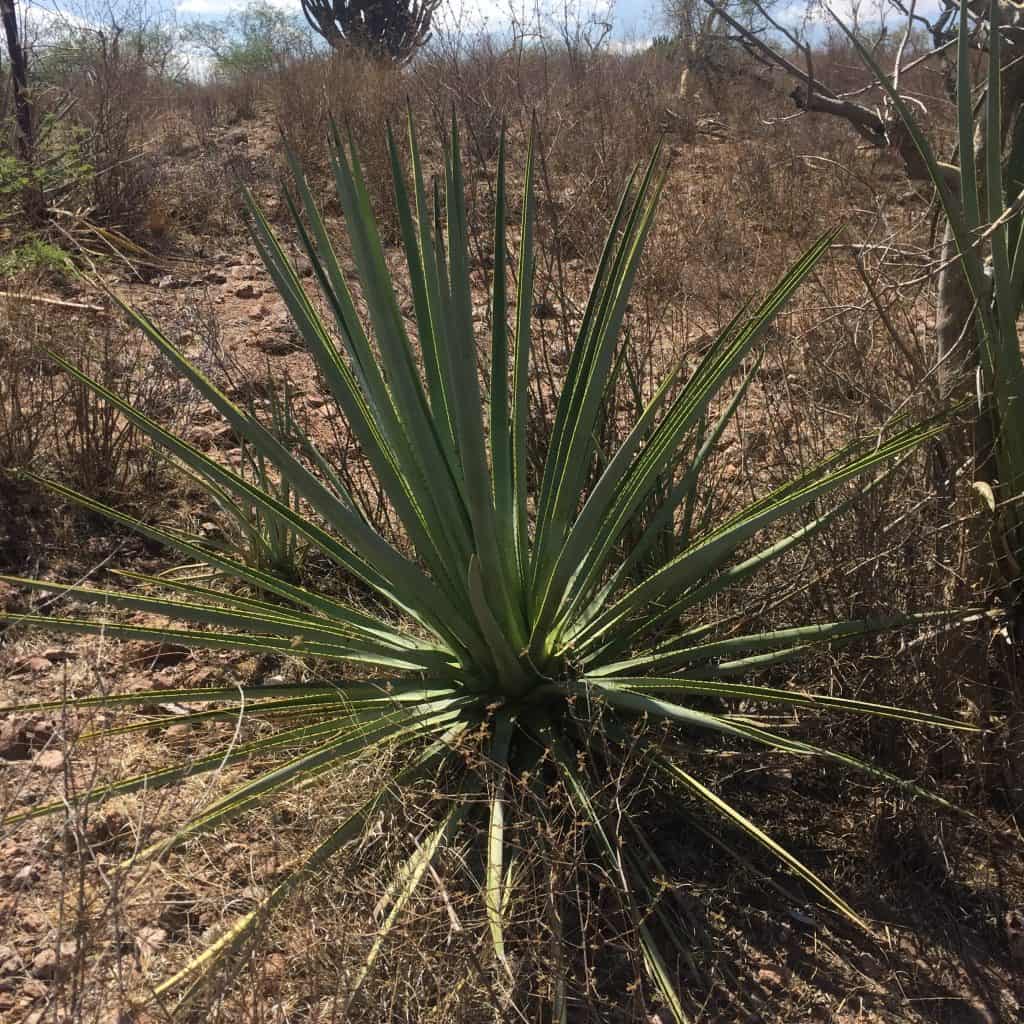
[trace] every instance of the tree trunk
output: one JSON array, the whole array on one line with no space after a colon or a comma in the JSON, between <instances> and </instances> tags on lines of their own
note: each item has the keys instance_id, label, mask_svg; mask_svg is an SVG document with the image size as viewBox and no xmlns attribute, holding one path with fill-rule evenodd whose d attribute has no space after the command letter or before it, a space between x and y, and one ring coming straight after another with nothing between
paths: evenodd
<instances>
[{"instance_id":1,"label":"tree trunk","mask_svg":"<svg viewBox=\"0 0 1024 1024\"><path fill-rule=\"evenodd\" d=\"M14 4L14 0L0 0L0 7L11 68L17 137L17 149L19 157L27 163L31 163L34 149L34 137L31 105L28 93L27 60L21 43Z\"/></svg>"},{"instance_id":2,"label":"tree trunk","mask_svg":"<svg viewBox=\"0 0 1024 1024\"><path fill-rule=\"evenodd\" d=\"M699 71L703 70L706 76L706 63L710 38L715 29L717 20L717 11L711 10L701 23L696 35L683 39L683 65L678 88L678 99L685 101L699 101L698 83L697 79Z\"/></svg>"},{"instance_id":3,"label":"tree trunk","mask_svg":"<svg viewBox=\"0 0 1024 1024\"><path fill-rule=\"evenodd\" d=\"M22 208L30 223L37 224L45 218L45 201L41 187L34 174L35 142L32 108L28 85L28 71L26 54L20 38L14 0L0 0L0 15L2 19L11 69L16 131L16 153L25 166L30 178L21 195Z\"/></svg>"}]
</instances>

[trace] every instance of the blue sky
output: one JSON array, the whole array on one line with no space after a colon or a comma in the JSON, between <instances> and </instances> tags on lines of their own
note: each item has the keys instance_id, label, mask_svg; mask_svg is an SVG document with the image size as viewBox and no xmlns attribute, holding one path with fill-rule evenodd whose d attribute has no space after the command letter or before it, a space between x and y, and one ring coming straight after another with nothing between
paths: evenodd
<instances>
[{"instance_id":1,"label":"blue sky","mask_svg":"<svg viewBox=\"0 0 1024 1024\"><path fill-rule=\"evenodd\" d=\"M551 27L563 22L611 22L612 38L624 42L644 42L665 29L661 8L664 0L445 0L435 19L436 30L490 31L501 35L515 19L521 24L536 25L538 6L543 10L546 23ZM89 12L93 12L95 20L103 21L108 7L117 11L134 0L19 0L29 11L29 19L41 24L53 18L56 11L61 20L90 22ZM149 0L147 8L174 11L179 20L222 17L245 6L250 0ZM886 0L831 0L831 6L841 12L859 4L862 19L869 22ZM800 21L807 0L782 0L775 9L783 20ZM301 16L300 0L267 0L277 7ZM937 6L937 0L918 0L918 13L932 13ZM893 28L901 23L901 17L890 9Z\"/></svg>"},{"instance_id":2,"label":"blue sky","mask_svg":"<svg viewBox=\"0 0 1024 1024\"><path fill-rule=\"evenodd\" d=\"M565 8L582 18L592 16L604 21L610 13L615 37L622 39L633 37L648 38L659 31L658 0L546 0L542 5L556 17L560 16ZM534 0L446 0L441 19L448 24L460 24L467 28L485 26L498 31L509 25L514 14L518 20L531 19L536 6ZM180 17L217 17L244 5L244 0L178 0L176 8ZM299 0L271 0L276 7L300 13Z\"/></svg>"}]
</instances>

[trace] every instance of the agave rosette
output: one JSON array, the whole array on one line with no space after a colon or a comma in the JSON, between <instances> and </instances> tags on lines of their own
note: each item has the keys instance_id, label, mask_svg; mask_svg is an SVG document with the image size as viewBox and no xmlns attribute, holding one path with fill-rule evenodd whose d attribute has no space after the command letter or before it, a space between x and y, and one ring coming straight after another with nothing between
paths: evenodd
<instances>
[{"instance_id":1,"label":"agave rosette","mask_svg":"<svg viewBox=\"0 0 1024 1024\"><path fill-rule=\"evenodd\" d=\"M153 527L51 481L52 490L151 538L236 585L234 589L142 576L138 593L8 578L10 582L192 624L181 629L25 615L17 620L46 628L317 659L329 682L160 691L160 699L211 706L189 717L248 714L282 723L271 735L96 788L92 799L169 785L252 758L281 757L196 813L181 829L131 858L133 863L164 855L245 811L375 750L405 748L405 767L331 832L257 907L157 991L193 989L212 967L244 944L267 915L416 779L435 778L450 804L389 887L388 912L353 989L372 965L389 930L443 848L471 824L485 835L481 887L497 969L508 969L510 779L534 772L558 779L618 882L652 984L680 1020L687 1015L675 967L689 956L687 939L656 899L659 858L636 820L628 828L644 841L622 845L600 802L596 739L613 744L640 731L642 756L668 792L683 792L778 859L839 915L863 923L833 889L675 758L667 744L728 745L814 756L893 784L909 785L878 767L775 731L750 708L820 708L961 727L963 723L862 701L758 684L757 672L799 656L812 647L919 622L927 615L821 622L782 629L721 631L701 613L713 597L740 586L823 528L852 501L842 485L905 454L943 427L934 421L850 447L718 522L701 499L703 475L757 367L752 353L762 332L827 250L834 234L818 239L761 303L729 323L691 373L669 373L615 451L598 453L597 425L617 360L627 302L664 179L658 154L629 181L615 215L566 371L539 480L532 482L527 450L534 260L533 144L527 154L513 298L508 294L504 146L498 158L490 335L481 376L474 326L466 210L456 127L445 164L444 202L428 193L416 140L410 128L411 183L389 134L396 202L414 307L415 335L402 316L356 154L334 135L331 162L369 321L365 326L309 188L296 162L289 204L329 315L321 316L259 207L247 199L250 232L328 390L387 496L401 543L388 543L310 440L291 446L228 398L145 315L127 313L281 481L263 489L171 433L59 356L62 367L111 404L219 499L258 510L376 596L361 608L251 564L180 530ZM137 706L148 692L75 698L77 708ZM468 741L480 745L475 767L458 749ZM27 819L62 809L59 802L23 812ZM736 393L722 408L716 401L731 380Z\"/></svg>"}]
</instances>

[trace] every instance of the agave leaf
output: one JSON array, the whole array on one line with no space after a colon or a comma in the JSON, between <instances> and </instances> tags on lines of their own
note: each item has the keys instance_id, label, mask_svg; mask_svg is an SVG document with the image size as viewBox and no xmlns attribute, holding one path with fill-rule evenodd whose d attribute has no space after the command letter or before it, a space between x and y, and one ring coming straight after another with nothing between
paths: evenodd
<instances>
[{"instance_id":1,"label":"agave leaf","mask_svg":"<svg viewBox=\"0 0 1024 1024\"><path fill-rule=\"evenodd\" d=\"M500 555L492 479L488 463L472 315L471 288L468 263L468 230L458 133L453 120L450 148L446 156L446 196L452 317L442 341L442 353L453 392L454 418L457 446L464 473L466 500L472 522L476 553L479 560L489 608L513 647L520 650L526 641L526 626L521 603L514 598L506 570L508 563Z\"/></svg>"},{"instance_id":2,"label":"agave leaf","mask_svg":"<svg viewBox=\"0 0 1024 1024\"><path fill-rule=\"evenodd\" d=\"M997 0L989 4L989 52L985 112L985 196L988 223L996 227L991 232L991 250L996 300L995 311L1001 337L1016 336L1014 305L1010 300L1010 260L1008 248L1008 228L1003 216L1005 194L1002 162L1001 11ZM973 151L961 154L961 164L972 164ZM958 103L958 118L959 108L967 105Z\"/></svg>"},{"instance_id":3,"label":"agave leaf","mask_svg":"<svg viewBox=\"0 0 1024 1024\"><path fill-rule=\"evenodd\" d=\"M222 467L182 439L165 430L140 411L56 353L48 353L57 364L115 408L158 445L179 458L195 472L280 519L369 585L382 590L389 599L403 603L390 588L405 590L413 600L415 594L442 601L436 587L413 565L376 534L361 518L345 508L264 426L241 410L194 366L145 316L127 306L121 306L127 315L218 411L236 431L286 476L292 486L345 538L345 544L237 474ZM370 566L379 566L387 576Z\"/></svg>"},{"instance_id":4,"label":"agave leaf","mask_svg":"<svg viewBox=\"0 0 1024 1024\"><path fill-rule=\"evenodd\" d=\"M666 721L694 727L733 738L747 740L766 747L788 753L814 756L873 776L916 796L950 809L955 807L937 794L868 762L834 750L820 747L774 733L751 724L741 717L710 714L635 693L594 686L595 690L608 704Z\"/></svg>"},{"instance_id":5,"label":"agave leaf","mask_svg":"<svg viewBox=\"0 0 1024 1024\"><path fill-rule=\"evenodd\" d=\"M524 636L527 609L522 599L524 574L521 570L516 527L518 500L514 470L513 410L509 396L510 349L506 273L507 261L506 216L505 134L503 125L499 146L494 224L492 307L490 430L491 456L496 535L503 574L510 583L510 597L517 620L524 623Z\"/></svg>"},{"instance_id":6,"label":"agave leaf","mask_svg":"<svg viewBox=\"0 0 1024 1024\"><path fill-rule=\"evenodd\" d=\"M599 299L592 321L588 323L589 306L567 372L563 393L560 397L550 451L545 465L535 551L534 592L538 603L548 593L557 558L575 512L594 451L596 419L610 369L631 286L637 270L644 241L653 224L654 212L666 177L654 181L661 147L654 153L639 188L605 281L602 268L598 269ZM545 634L551 623L542 611L535 621L531 646L535 662L541 665L550 652Z\"/></svg>"},{"instance_id":7,"label":"agave leaf","mask_svg":"<svg viewBox=\"0 0 1024 1024\"><path fill-rule=\"evenodd\" d=\"M362 702L388 701L394 703L425 701L455 695L456 691L446 685L431 689L428 680L381 679L375 682L320 684L255 685L251 686L136 690L124 693L71 698L76 709L115 707L121 705L163 703L200 703L238 700L247 701L279 697L297 699L322 700L326 703L338 703L350 706ZM27 703L0 707L0 714L33 713L65 707L68 699Z\"/></svg>"},{"instance_id":8,"label":"agave leaf","mask_svg":"<svg viewBox=\"0 0 1024 1024\"><path fill-rule=\"evenodd\" d=\"M307 642L301 638L290 640L236 632L226 633L158 627L147 627L55 617L0 612L0 621L37 626L74 634L99 635L128 640L178 643L187 647L272 653L320 658L351 662L366 662L392 668L415 671L424 667L414 656L406 657L404 652L395 656L376 652L367 652L356 645L330 644Z\"/></svg>"},{"instance_id":9,"label":"agave leaf","mask_svg":"<svg viewBox=\"0 0 1024 1024\"><path fill-rule=\"evenodd\" d=\"M271 573L260 570L215 552L204 546L202 538L190 536L181 532L153 527L57 482L23 470L21 475L35 482L56 494L114 522L118 522L149 538L165 544L178 552L188 555L240 582L252 585L255 589L275 594L299 606L316 610L331 618L363 625L371 632L379 626L387 636L394 636L394 631L388 624L330 598L293 584Z\"/></svg>"},{"instance_id":10,"label":"agave leaf","mask_svg":"<svg viewBox=\"0 0 1024 1024\"><path fill-rule=\"evenodd\" d=\"M812 644L819 645L941 620L954 620L965 614L956 612L934 612L880 617L873 619L854 619L779 629L763 633L740 635L694 646L688 636L668 642L650 651L616 663L607 663L589 673L594 678L610 675L630 675L640 672L668 671L688 666L703 666L724 655L734 655L744 652L767 651L777 648L787 649L793 644L805 649Z\"/></svg>"},{"instance_id":11,"label":"agave leaf","mask_svg":"<svg viewBox=\"0 0 1024 1024\"><path fill-rule=\"evenodd\" d=\"M453 839L468 808L467 804L456 802L442 821L418 847L411 857L401 867L390 890L388 900L391 904L391 908L385 919L378 927L374 941L363 965L352 983L346 1005L346 1010L350 1007L372 969L387 938L409 900L414 894L427 870L442 847Z\"/></svg>"},{"instance_id":12,"label":"agave leaf","mask_svg":"<svg viewBox=\"0 0 1024 1024\"><path fill-rule=\"evenodd\" d=\"M535 270L533 246L535 215L535 202L533 189L534 163L537 131L536 120L532 121L524 174L519 254L516 279L516 320L512 366L511 445L513 506L515 535L514 540L521 586L525 589L531 576L530 525L528 511L527 430L529 415L529 395L528 382L531 341L531 320Z\"/></svg>"},{"instance_id":13,"label":"agave leaf","mask_svg":"<svg viewBox=\"0 0 1024 1024\"><path fill-rule=\"evenodd\" d=\"M578 649L585 649L632 613L667 593L679 591L695 584L726 559L743 543L783 516L796 512L818 498L835 490L844 483L916 447L926 439L941 432L946 424L946 417L901 432L868 454L829 472L796 491L786 494L766 507L740 518L693 545L608 607L575 642Z\"/></svg>"},{"instance_id":14,"label":"agave leaf","mask_svg":"<svg viewBox=\"0 0 1024 1024\"><path fill-rule=\"evenodd\" d=\"M193 776L215 771L290 745L303 745L315 740L339 734L348 726L348 716L344 715L319 723L302 725L292 729L283 730L253 742L228 746L208 755L92 788L82 799L97 802L116 796L173 785ZM5 822L12 824L67 810L65 799L30 808L7 817Z\"/></svg>"},{"instance_id":15,"label":"agave leaf","mask_svg":"<svg viewBox=\"0 0 1024 1024\"><path fill-rule=\"evenodd\" d=\"M648 694L655 693L663 695L674 701L688 694L718 697L731 700L749 700L787 705L827 708L915 722L943 728L967 731L980 731L978 727L970 723L911 709L833 696L718 680L691 679L674 677L602 677L591 680L604 687Z\"/></svg>"},{"instance_id":16,"label":"agave leaf","mask_svg":"<svg viewBox=\"0 0 1024 1024\"><path fill-rule=\"evenodd\" d=\"M411 284L420 350L423 358L431 416L438 434L438 438L455 481L458 474L453 435L444 381L438 357L438 342L435 332L435 324L431 309L431 289L427 268L428 259L421 254L419 237L414 222L405 176L393 134L388 125L387 138L397 207ZM415 134L410 118L409 133L411 142L415 144ZM433 242L431 238L429 244L432 250ZM433 267L436 274L436 262Z\"/></svg>"},{"instance_id":17,"label":"agave leaf","mask_svg":"<svg viewBox=\"0 0 1024 1024\"><path fill-rule=\"evenodd\" d=\"M464 527L467 511L463 494L452 479L442 440L442 426L433 419L417 373L396 300L355 151L351 147L351 167L341 146L337 144L331 156L337 185L377 341L391 374L390 390L401 423L405 425L408 439L407 472L415 476L414 494L421 500L430 499L436 510L424 520L431 528L452 531L451 551L459 556L456 564L463 564L472 548L471 535ZM435 335L435 341L448 341L447 334ZM461 452L464 473L468 472L465 463L465 452ZM456 395L456 423L458 419L458 399ZM472 495L467 488L466 494L472 502Z\"/></svg>"},{"instance_id":18,"label":"agave leaf","mask_svg":"<svg viewBox=\"0 0 1024 1024\"><path fill-rule=\"evenodd\" d=\"M430 497L425 488L423 473L415 461L412 444L384 385L336 259L326 240L326 229L301 177L298 181L308 217L318 239L324 239L319 248L301 229L299 233L330 303L343 338L347 339L354 370L345 364L313 309L269 224L250 198L249 207L251 230L265 264L288 303L291 312L331 392L421 556L428 562L437 581L454 602L459 600L458 582L446 571L455 551L465 552L464 532L456 529L465 516L459 509L445 517L423 507ZM328 263L327 273L320 268L321 257ZM293 216L301 228L297 209Z\"/></svg>"},{"instance_id":19,"label":"agave leaf","mask_svg":"<svg viewBox=\"0 0 1024 1024\"><path fill-rule=\"evenodd\" d=\"M986 299L987 292L982 265L975 248L975 238L963 207L954 196L931 146L919 127L913 113L892 85L891 78L881 69L872 55L854 32L829 8L830 13L866 65L871 69L878 84L893 104L924 161L950 223L962 261L962 265L977 303L978 314L988 332L992 331L993 323ZM972 146L968 144L967 150L961 149L961 165L971 160ZM963 28L966 24L966 14L961 7L961 38L965 37ZM974 133L969 130L968 139Z\"/></svg>"},{"instance_id":20,"label":"agave leaf","mask_svg":"<svg viewBox=\"0 0 1024 1024\"><path fill-rule=\"evenodd\" d=\"M717 812L738 826L748 835L754 839L799 877L810 885L833 908L848 920L870 933L870 927L840 896L817 875L735 808L682 768L663 757L652 755L653 763L665 774L683 784Z\"/></svg>"},{"instance_id":21,"label":"agave leaf","mask_svg":"<svg viewBox=\"0 0 1024 1024\"><path fill-rule=\"evenodd\" d=\"M628 874L623 865L623 853L620 845L613 842L602 822L602 817L593 803L582 775L576 768L575 760L562 739L550 732L546 732L545 739L552 752L571 799L577 806L596 837L611 874L621 882L620 896L625 902L638 934L645 965L660 995L665 1001L677 1021L684 1022L690 1019L684 1010L676 985L655 939L635 902Z\"/></svg>"},{"instance_id":22,"label":"agave leaf","mask_svg":"<svg viewBox=\"0 0 1024 1024\"><path fill-rule=\"evenodd\" d=\"M179 971L160 985L155 992L158 998L178 989L186 982L192 982L179 1004L183 1007L190 1004L213 969L222 961L236 954L252 937L254 931L302 882L313 877L325 863L347 844L360 835L373 815L398 797L400 788L426 775L440 764L448 754L448 741L455 736L450 730L444 738L428 747L411 765L382 787L352 814L341 822L324 841L317 846L298 868L285 877L257 907L239 919L232 928Z\"/></svg>"},{"instance_id":23,"label":"agave leaf","mask_svg":"<svg viewBox=\"0 0 1024 1024\"><path fill-rule=\"evenodd\" d=\"M409 668L416 666L438 670L452 663L441 653L415 652L404 646L385 645L367 638L363 632L347 627L339 622L312 616L283 615L256 611L223 609L203 604L145 597L135 594L5 576L0 576L0 581L40 590L56 590L66 594L112 607L155 613L176 620L187 620L197 624L230 627L275 635L274 639L288 642L285 646L297 648L306 646L307 641L322 646L325 650L352 651L352 659L386 665L390 658L402 659L395 667Z\"/></svg>"},{"instance_id":24,"label":"agave leaf","mask_svg":"<svg viewBox=\"0 0 1024 1024\"><path fill-rule=\"evenodd\" d=\"M598 573L605 567L613 546L649 491L655 477L669 469L684 436L698 423L725 380L749 352L763 331L828 249L837 234L834 230L816 241L739 332L728 329L712 347L697 372L673 403L637 458L633 458L664 399L672 378L668 377L648 405L594 487L568 536L551 575L546 603L541 607L540 621L553 614L552 606L564 599L565 590L571 579L578 594L586 593ZM663 516L671 517L678 502L689 494L704 459L696 459L681 485L664 505ZM590 569L585 575L580 571L583 565Z\"/></svg>"},{"instance_id":25,"label":"agave leaf","mask_svg":"<svg viewBox=\"0 0 1024 1024\"><path fill-rule=\"evenodd\" d=\"M536 586L540 561L540 553L545 543L545 533L551 520L550 509L554 490L564 467L565 457L563 450L566 445L574 408L579 404L578 392L586 372L584 361L590 357L590 342L612 267L618 259L617 253L625 244L625 227L631 220L630 200L637 174L635 169L622 193L602 254L594 279L576 342L572 350L566 376L566 383L557 405L550 446L546 457L537 504L538 509L533 550L532 577ZM634 216L642 197L638 196L631 207Z\"/></svg>"},{"instance_id":26,"label":"agave leaf","mask_svg":"<svg viewBox=\"0 0 1024 1024\"><path fill-rule=\"evenodd\" d=\"M489 814L484 896L490 934L496 957L511 978L512 972L505 952L504 935L504 918L507 893L503 887L504 875L505 815L503 795L509 763L510 746L513 730L513 717L506 711L499 711L496 717L490 755L490 762L495 774L494 789L489 801Z\"/></svg>"},{"instance_id":27,"label":"agave leaf","mask_svg":"<svg viewBox=\"0 0 1024 1024\"><path fill-rule=\"evenodd\" d=\"M1009 249L1010 227L1006 215L1002 165L1002 77L1000 27L1003 16L998 0L990 0L987 12L990 47L985 105L985 143L982 156L984 182L979 183L974 165L974 109L970 86L969 17L981 18L980 12L962 4L960 10L958 37L958 146L960 157L959 180L962 201L957 198L927 140L914 121L913 113L898 95L890 80L882 74L871 54L840 20L840 25L890 98L921 156L936 187L955 242L960 262L973 294L980 336L981 362L997 416L998 434L994 452L1001 484L1011 501L1024 491L1024 366L1016 324L1021 298L1020 282L1024 280L1024 250L1019 232L1011 266ZM981 247L984 236L991 235L994 302L990 296ZM1021 545L1020 523L1011 510L1004 530L1010 547ZM981 225L982 204L989 224ZM1018 210L1013 218L1019 226L1022 215Z\"/></svg>"},{"instance_id":28,"label":"agave leaf","mask_svg":"<svg viewBox=\"0 0 1024 1024\"><path fill-rule=\"evenodd\" d=\"M229 721L237 723L244 718L266 716L275 722L313 716L323 716L325 706L330 709L331 699L323 696L307 696L263 701L257 700L248 703L228 704L221 707L177 714L166 714L129 723L90 730L78 735L78 744L141 731L158 731L176 725L199 725L211 721ZM381 706L378 702L361 706Z\"/></svg>"},{"instance_id":29,"label":"agave leaf","mask_svg":"<svg viewBox=\"0 0 1024 1024\"><path fill-rule=\"evenodd\" d=\"M419 258L422 264L427 301L429 335L424 341L424 358L436 365L437 390L431 397L435 418L442 426L442 435L445 447L453 464L453 475L458 485L462 483L461 468L456 456L455 429L451 383L444 369L440 349L440 336L448 320L450 301L445 282L447 272L440 229L435 234L431 232L432 213L425 186L421 159L411 113L408 118L408 134L419 236Z\"/></svg>"},{"instance_id":30,"label":"agave leaf","mask_svg":"<svg viewBox=\"0 0 1024 1024\"><path fill-rule=\"evenodd\" d=\"M370 751L382 744L444 731L458 713L459 702L447 700L434 702L420 708L418 713L403 711L384 713L377 711L361 711L350 714L348 727L339 735L282 765L247 782L211 805L171 836L154 844L132 857L125 866L161 857L197 834L209 831L223 822L262 802L267 793L277 792L308 777L315 771L329 763L336 763Z\"/></svg>"},{"instance_id":31,"label":"agave leaf","mask_svg":"<svg viewBox=\"0 0 1024 1024\"><path fill-rule=\"evenodd\" d=\"M398 647L439 652L436 646L385 621L339 603L324 605L335 613L333 619L328 615L318 616L299 611L288 605L261 600L236 592L200 586L192 579L181 579L166 575L154 576L121 569L112 569L111 574L117 577L151 585L157 588L197 596L205 601L253 612L266 612L275 617L297 622L322 622L325 626L335 626L338 620L342 620L349 631L360 633ZM299 594L309 593L298 589Z\"/></svg>"}]
</instances>

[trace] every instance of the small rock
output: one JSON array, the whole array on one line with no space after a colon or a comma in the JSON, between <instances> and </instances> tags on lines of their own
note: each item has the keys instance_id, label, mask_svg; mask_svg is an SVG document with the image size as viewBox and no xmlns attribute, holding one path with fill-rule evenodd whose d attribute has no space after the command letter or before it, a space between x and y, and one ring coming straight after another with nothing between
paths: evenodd
<instances>
[{"instance_id":1,"label":"small rock","mask_svg":"<svg viewBox=\"0 0 1024 1024\"><path fill-rule=\"evenodd\" d=\"M151 1024L152 1018L143 1015L138 1011L123 1009L116 1009L108 1012L105 1016L101 1018L100 1024Z\"/></svg>"},{"instance_id":2,"label":"small rock","mask_svg":"<svg viewBox=\"0 0 1024 1024\"><path fill-rule=\"evenodd\" d=\"M32 963L31 972L32 976L38 979L55 980L66 976L77 949L73 942L66 942L61 944L59 949L49 948L43 950L37 954Z\"/></svg>"},{"instance_id":3,"label":"small rock","mask_svg":"<svg viewBox=\"0 0 1024 1024\"><path fill-rule=\"evenodd\" d=\"M53 772L62 771L65 761L64 753L60 749L52 748L44 751L35 757L34 761L34 765L41 770Z\"/></svg>"},{"instance_id":4,"label":"small rock","mask_svg":"<svg viewBox=\"0 0 1024 1024\"><path fill-rule=\"evenodd\" d=\"M13 947L4 945L0 947L0 978L8 977L18 973L23 970L24 964L21 957Z\"/></svg>"},{"instance_id":5,"label":"small rock","mask_svg":"<svg viewBox=\"0 0 1024 1024\"><path fill-rule=\"evenodd\" d=\"M188 675L188 682L190 686L196 687L204 685L208 683L220 681L224 673L222 668L211 666L203 666Z\"/></svg>"},{"instance_id":6,"label":"small rock","mask_svg":"<svg viewBox=\"0 0 1024 1024\"><path fill-rule=\"evenodd\" d=\"M232 429L228 424L220 423L215 423L208 425L196 427L190 432L190 436L194 443L203 450L213 447L220 448L230 448L235 446L235 438Z\"/></svg>"},{"instance_id":7,"label":"small rock","mask_svg":"<svg viewBox=\"0 0 1024 1024\"><path fill-rule=\"evenodd\" d=\"M176 278L172 275L164 275L156 280L155 284L158 289L165 290L175 290L185 288L190 283L182 279Z\"/></svg>"},{"instance_id":8,"label":"small rock","mask_svg":"<svg viewBox=\"0 0 1024 1024\"><path fill-rule=\"evenodd\" d=\"M131 831L130 822L127 815L114 808L100 810L96 816L90 819L87 833L90 845L95 848L103 849L116 846L119 841L129 835Z\"/></svg>"},{"instance_id":9,"label":"small rock","mask_svg":"<svg viewBox=\"0 0 1024 1024\"><path fill-rule=\"evenodd\" d=\"M20 890L25 890L30 888L39 880L40 872L36 866L30 864L23 867L17 871L12 880L13 887Z\"/></svg>"},{"instance_id":10,"label":"small rock","mask_svg":"<svg viewBox=\"0 0 1024 1024\"><path fill-rule=\"evenodd\" d=\"M7 721L0 724L0 759L10 761L27 759L29 755L29 744L27 735L23 727L17 721Z\"/></svg>"},{"instance_id":11,"label":"small rock","mask_svg":"<svg viewBox=\"0 0 1024 1024\"><path fill-rule=\"evenodd\" d=\"M163 909L159 916L159 926L170 935L179 935L192 928L196 925L198 916L195 910L195 895L183 889L173 889L166 894L163 903Z\"/></svg>"},{"instance_id":12,"label":"small rock","mask_svg":"<svg viewBox=\"0 0 1024 1024\"><path fill-rule=\"evenodd\" d=\"M818 923L814 917L800 910L794 909L788 912L788 917L799 926L808 929L815 929Z\"/></svg>"},{"instance_id":13,"label":"small rock","mask_svg":"<svg viewBox=\"0 0 1024 1024\"><path fill-rule=\"evenodd\" d=\"M53 663L49 660L43 657L30 657L21 665L24 669L34 674L42 673L49 670L53 667Z\"/></svg>"},{"instance_id":14,"label":"small rock","mask_svg":"<svg viewBox=\"0 0 1024 1024\"><path fill-rule=\"evenodd\" d=\"M789 972L784 968L770 968L766 967L760 969L756 976L757 983L765 987L773 989L782 989L786 985Z\"/></svg>"},{"instance_id":15,"label":"small rock","mask_svg":"<svg viewBox=\"0 0 1024 1024\"><path fill-rule=\"evenodd\" d=\"M879 963L868 953L863 953L857 960L857 965L861 972L869 978L876 980L881 979L884 973L883 965Z\"/></svg>"},{"instance_id":16,"label":"small rock","mask_svg":"<svg viewBox=\"0 0 1024 1024\"><path fill-rule=\"evenodd\" d=\"M52 663L60 663L75 659L77 656L76 652L63 648L52 648L42 652L41 657L46 659Z\"/></svg>"},{"instance_id":17,"label":"small rock","mask_svg":"<svg viewBox=\"0 0 1024 1024\"><path fill-rule=\"evenodd\" d=\"M19 922L24 933L40 935L48 931L50 927L49 919L40 911L23 906L19 913ZM0 920L4 920L2 915L8 912L8 908L0 907ZM35 944L37 948L41 945L41 940Z\"/></svg>"},{"instance_id":18,"label":"small rock","mask_svg":"<svg viewBox=\"0 0 1024 1024\"><path fill-rule=\"evenodd\" d=\"M268 355L279 356L286 355L297 350L298 346L289 338L276 337L272 335L259 338L255 342L255 348Z\"/></svg>"},{"instance_id":19,"label":"small rock","mask_svg":"<svg viewBox=\"0 0 1024 1024\"><path fill-rule=\"evenodd\" d=\"M167 933L165 929L155 926L148 926L140 929L135 937L135 945L142 959L150 959L167 940Z\"/></svg>"},{"instance_id":20,"label":"small rock","mask_svg":"<svg viewBox=\"0 0 1024 1024\"><path fill-rule=\"evenodd\" d=\"M14 610L22 606L22 601L17 589L12 585L0 582L0 609L7 610Z\"/></svg>"},{"instance_id":21,"label":"small rock","mask_svg":"<svg viewBox=\"0 0 1024 1024\"><path fill-rule=\"evenodd\" d=\"M140 651L140 658L146 662L149 667L176 665L188 659L191 653L189 649L181 645L173 643L161 643L149 644Z\"/></svg>"}]
</instances>

